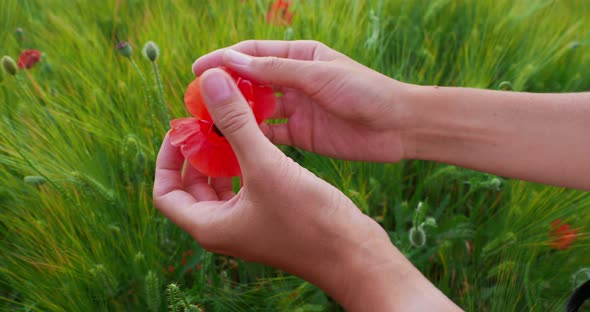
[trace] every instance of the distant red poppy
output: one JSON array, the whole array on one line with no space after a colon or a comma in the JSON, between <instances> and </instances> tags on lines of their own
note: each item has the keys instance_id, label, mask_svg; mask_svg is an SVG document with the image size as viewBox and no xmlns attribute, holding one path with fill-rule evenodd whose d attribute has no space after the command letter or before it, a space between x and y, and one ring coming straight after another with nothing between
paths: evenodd
<instances>
[{"instance_id":1,"label":"distant red poppy","mask_svg":"<svg viewBox=\"0 0 590 312\"><path fill-rule=\"evenodd\" d=\"M266 22L274 25L281 26L287 26L292 24L293 14L289 9L291 4L291 0L275 0L271 5L269 9L266 14Z\"/></svg>"},{"instance_id":2,"label":"distant red poppy","mask_svg":"<svg viewBox=\"0 0 590 312\"><path fill-rule=\"evenodd\" d=\"M575 240L577 236L577 231L574 229L570 229L571 225L569 224L564 224L560 225L562 219L557 219L551 223L551 229L549 233L552 240L549 243L550 246L556 249L565 249L569 247Z\"/></svg>"},{"instance_id":3,"label":"distant red poppy","mask_svg":"<svg viewBox=\"0 0 590 312\"><path fill-rule=\"evenodd\" d=\"M194 118L182 118L171 120L170 143L175 146L180 146L182 154L195 169L204 174L211 177L228 177L241 175L239 164L230 144L214 124L202 97L200 87L200 79L196 78L187 88L184 99L187 110L192 114ZM260 124L273 113L276 106L274 92L270 86L260 85L243 78L225 68L222 68L231 75L244 97L248 102L253 111L256 121Z\"/></svg>"},{"instance_id":4,"label":"distant red poppy","mask_svg":"<svg viewBox=\"0 0 590 312\"><path fill-rule=\"evenodd\" d=\"M33 67L37 62L41 61L41 52L37 50L24 50L19 57L18 64L19 67L25 69L29 69Z\"/></svg>"}]
</instances>

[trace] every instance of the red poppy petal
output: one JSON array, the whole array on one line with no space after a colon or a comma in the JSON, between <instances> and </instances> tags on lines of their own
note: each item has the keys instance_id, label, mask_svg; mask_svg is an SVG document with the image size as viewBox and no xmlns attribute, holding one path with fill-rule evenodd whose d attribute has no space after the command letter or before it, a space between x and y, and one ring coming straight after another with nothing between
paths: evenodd
<instances>
[{"instance_id":1,"label":"red poppy petal","mask_svg":"<svg viewBox=\"0 0 590 312\"><path fill-rule=\"evenodd\" d=\"M170 135L171 144L175 146L179 146L185 142L190 137L196 134L200 130L200 126L196 118L179 118L171 121L170 124L171 126Z\"/></svg>"},{"instance_id":2,"label":"red poppy petal","mask_svg":"<svg viewBox=\"0 0 590 312\"><path fill-rule=\"evenodd\" d=\"M183 118L172 121L171 143L181 147L182 154L195 169L208 176L215 177L226 177L237 176L241 175L239 164L229 142L213 129L213 121L207 110L201 94L199 78L190 83L185 94L185 104L188 110L196 118ZM249 80L241 78L235 73L225 68L221 68L230 74L235 81L240 91L249 102L258 123L269 117L274 113L276 102L273 89L268 86L261 86Z\"/></svg>"},{"instance_id":3,"label":"red poppy petal","mask_svg":"<svg viewBox=\"0 0 590 312\"><path fill-rule=\"evenodd\" d=\"M192 166L200 172L208 176L215 177L223 177L240 176L240 171L239 164L235 155L229 143L218 145L213 145L206 137L203 133L199 132L199 134L190 138L181 148L182 153Z\"/></svg>"},{"instance_id":4,"label":"red poppy petal","mask_svg":"<svg viewBox=\"0 0 590 312\"><path fill-rule=\"evenodd\" d=\"M565 232L569 230L570 226L569 224L565 224L561 225L557 230L554 231L558 234L564 233Z\"/></svg>"},{"instance_id":5,"label":"red poppy petal","mask_svg":"<svg viewBox=\"0 0 590 312\"><path fill-rule=\"evenodd\" d=\"M213 121L207 109L203 98L201 93L200 86L200 78L197 78L191 82L187 88L184 98L185 105L187 109L192 115L198 119Z\"/></svg>"},{"instance_id":6,"label":"red poppy petal","mask_svg":"<svg viewBox=\"0 0 590 312\"><path fill-rule=\"evenodd\" d=\"M276 108L276 98L273 89L269 86L256 86L254 89L254 103L252 109L254 114L256 118L257 123L262 123L266 119L270 117L274 112Z\"/></svg>"},{"instance_id":7,"label":"red poppy petal","mask_svg":"<svg viewBox=\"0 0 590 312\"><path fill-rule=\"evenodd\" d=\"M41 52L37 50L24 50L19 57L18 64L20 68L28 69L32 68L35 64L41 60Z\"/></svg>"}]
</instances>

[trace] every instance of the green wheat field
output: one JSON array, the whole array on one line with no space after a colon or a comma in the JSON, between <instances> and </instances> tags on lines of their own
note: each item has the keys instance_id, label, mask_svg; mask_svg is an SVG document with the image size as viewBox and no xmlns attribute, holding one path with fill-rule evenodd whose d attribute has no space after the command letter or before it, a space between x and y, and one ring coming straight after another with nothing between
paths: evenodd
<instances>
[{"instance_id":1,"label":"green wheat field","mask_svg":"<svg viewBox=\"0 0 590 312\"><path fill-rule=\"evenodd\" d=\"M539 92L590 91L590 2L586 0L433 0L292 0L293 23L289 25L275 25L264 20L271 0L142 0L1 0L0 5L0 54L17 59L24 49L36 49L42 52L42 60L31 69L19 69L15 77L0 69L0 311L342 311L338 304L316 287L296 277L271 268L207 252L155 210L151 198L156 153L168 128L166 112L173 118L187 116L183 103L184 90L193 78L191 63L204 53L248 39L315 39L390 77L409 83ZM389 232L392 242L440 289L466 311L561 311L574 288L590 278L590 193L528 183L437 163L407 160L396 164L361 163L335 160L288 147L280 147L294 160L340 189ZM575 240L564 248L555 248L556 231L552 223L557 220L573 229ZM154 64L140 53L147 41L154 41L162 52ZM119 41L129 41L134 50L131 60L121 56L115 47Z\"/></svg>"}]
</instances>

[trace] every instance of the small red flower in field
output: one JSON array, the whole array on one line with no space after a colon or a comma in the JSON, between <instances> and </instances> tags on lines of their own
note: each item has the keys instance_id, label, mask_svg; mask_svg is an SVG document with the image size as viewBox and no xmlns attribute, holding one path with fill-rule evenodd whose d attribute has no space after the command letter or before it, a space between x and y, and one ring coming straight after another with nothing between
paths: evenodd
<instances>
[{"instance_id":1,"label":"small red flower in field","mask_svg":"<svg viewBox=\"0 0 590 312\"><path fill-rule=\"evenodd\" d=\"M41 60L41 52L37 50L24 50L19 57L18 64L19 67L24 69L28 69L32 68L35 64Z\"/></svg>"},{"instance_id":2,"label":"small red flower in field","mask_svg":"<svg viewBox=\"0 0 590 312\"><path fill-rule=\"evenodd\" d=\"M266 22L274 25L281 26L286 26L292 24L293 14L289 9L291 4L291 0L275 0L271 5L269 9L266 14Z\"/></svg>"},{"instance_id":3,"label":"small red flower in field","mask_svg":"<svg viewBox=\"0 0 590 312\"><path fill-rule=\"evenodd\" d=\"M571 225L569 224L564 224L560 225L562 219L557 219L551 223L551 229L549 233L551 237L551 241L549 243L550 246L556 249L565 249L569 247L575 240L577 236L577 231L574 229L570 229Z\"/></svg>"},{"instance_id":4,"label":"small red flower in field","mask_svg":"<svg viewBox=\"0 0 590 312\"><path fill-rule=\"evenodd\" d=\"M241 173L237 159L229 142L217 128L205 105L200 88L200 79L196 78L187 88L184 99L187 109L195 118L182 118L171 120L170 143L175 146L180 146L182 154L195 169L204 174L211 177L224 177L239 176ZM260 124L274 112L276 103L274 93L270 86L260 85L241 77L225 68L222 68L231 75L242 94L252 108L256 121Z\"/></svg>"},{"instance_id":5,"label":"small red flower in field","mask_svg":"<svg viewBox=\"0 0 590 312\"><path fill-rule=\"evenodd\" d=\"M169 266L168 268L168 272L171 274L174 273L174 267L173 266Z\"/></svg>"}]
</instances>

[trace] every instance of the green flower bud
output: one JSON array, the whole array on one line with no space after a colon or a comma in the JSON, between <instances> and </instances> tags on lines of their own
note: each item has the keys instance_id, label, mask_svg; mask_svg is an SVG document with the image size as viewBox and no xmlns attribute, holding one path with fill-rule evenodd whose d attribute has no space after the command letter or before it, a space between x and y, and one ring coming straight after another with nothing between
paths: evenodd
<instances>
[{"instance_id":1,"label":"green flower bud","mask_svg":"<svg viewBox=\"0 0 590 312\"><path fill-rule=\"evenodd\" d=\"M38 186L43 184L47 181L46 180L44 177L40 176L25 176L23 179L25 183L26 183L33 186Z\"/></svg>"},{"instance_id":2,"label":"green flower bud","mask_svg":"<svg viewBox=\"0 0 590 312\"><path fill-rule=\"evenodd\" d=\"M142 51L144 56L149 60L152 62L156 61L160 53L159 48L153 41L148 41L144 46Z\"/></svg>"},{"instance_id":3,"label":"green flower bud","mask_svg":"<svg viewBox=\"0 0 590 312\"><path fill-rule=\"evenodd\" d=\"M117 44L116 48L122 56L129 58L130 58L132 54L132 50L133 50L130 44L126 41L122 41Z\"/></svg>"},{"instance_id":4,"label":"green flower bud","mask_svg":"<svg viewBox=\"0 0 590 312\"><path fill-rule=\"evenodd\" d=\"M17 66L15 61L9 56L3 56L1 62L3 67L5 71L11 75L16 75L17 71Z\"/></svg>"},{"instance_id":5,"label":"green flower bud","mask_svg":"<svg viewBox=\"0 0 590 312\"><path fill-rule=\"evenodd\" d=\"M509 91L513 90L513 87L511 83L507 81L503 81L498 85L498 89L502 90Z\"/></svg>"},{"instance_id":6,"label":"green flower bud","mask_svg":"<svg viewBox=\"0 0 590 312\"><path fill-rule=\"evenodd\" d=\"M426 234L422 227L412 227L410 230L409 234L409 238L412 245L419 248L420 247L424 246L426 242Z\"/></svg>"},{"instance_id":7,"label":"green flower bud","mask_svg":"<svg viewBox=\"0 0 590 312\"><path fill-rule=\"evenodd\" d=\"M24 42L25 37L25 33L23 28L19 27L15 29L15 35L18 42Z\"/></svg>"}]
</instances>

